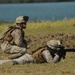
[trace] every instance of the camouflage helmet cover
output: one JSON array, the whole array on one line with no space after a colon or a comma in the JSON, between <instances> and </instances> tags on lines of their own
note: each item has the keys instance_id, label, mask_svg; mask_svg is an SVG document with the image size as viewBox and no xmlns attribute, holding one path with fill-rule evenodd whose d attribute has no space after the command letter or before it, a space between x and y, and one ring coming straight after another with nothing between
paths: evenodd
<instances>
[{"instance_id":1,"label":"camouflage helmet cover","mask_svg":"<svg viewBox=\"0 0 75 75\"><path fill-rule=\"evenodd\" d=\"M29 18L28 16L20 16L16 18L16 23L18 23L27 22Z\"/></svg>"},{"instance_id":2,"label":"camouflage helmet cover","mask_svg":"<svg viewBox=\"0 0 75 75\"><path fill-rule=\"evenodd\" d=\"M56 48L57 50L57 46L58 48L61 44L60 40L50 40L47 44L48 48L49 46L50 48L55 50Z\"/></svg>"}]
</instances>

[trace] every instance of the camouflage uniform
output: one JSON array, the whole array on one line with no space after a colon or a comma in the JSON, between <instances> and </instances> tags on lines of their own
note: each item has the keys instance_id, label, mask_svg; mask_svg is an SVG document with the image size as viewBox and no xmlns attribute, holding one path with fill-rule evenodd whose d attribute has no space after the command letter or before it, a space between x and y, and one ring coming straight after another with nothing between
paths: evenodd
<instances>
[{"instance_id":1,"label":"camouflage uniform","mask_svg":"<svg viewBox=\"0 0 75 75\"><path fill-rule=\"evenodd\" d=\"M58 40L51 40L46 44L48 45L43 48L38 50L34 53L32 54L34 55L32 55L36 63L42 63L47 62L47 63L51 62L55 63L59 62L63 54L62 51L64 50L61 51L62 46L61 45L60 41ZM60 48L59 49L59 47L60 47Z\"/></svg>"},{"instance_id":2,"label":"camouflage uniform","mask_svg":"<svg viewBox=\"0 0 75 75\"><path fill-rule=\"evenodd\" d=\"M62 52L61 48L62 50L62 46L60 41L58 40L50 40L47 44L47 49L42 52L42 54L44 58L46 61L47 62L51 62L55 63L59 62L61 58L63 53L60 52ZM63 48L63 50L64 50L64 49Z\"/></svg>"},{"instance_id":3,"label":"camouflage uniform","mask_svg":"<svg viewBox=\"0 0 75 75\"><path fill-rule=\"evenodd\" d=\"M26 40L24 38L24 33L23 29L20 29L19 26L15 26L17 27L9 34L12 36L13 40L11 41L14 41L10 44L11 43L7 40L4 40L2 44L1 43L1 47L2 51L3 51L8 54L12 54L11 55L9 58L11 59L19 57L25 54L27 50L26 48L27 46ZM20 22L18 23L25 22L23 19L23 16L21 16L17 18L16 23L17 23Z\"/></svg>"},{"instance_id":4,"label":"camouflage uniform","mask_svg":"<svg viewBox=\"0 0 75 75\"><path fill-rule=\"evenodd\" d=\"M16 24L17 24L14 30L12 29L14 31L9 32L10 36L9 38L10 40L6 39L8 38L4 39L4 40L2 44L1 43L1 47L2 51L3 51L8 54L10 54L10 56L8 58L11 60L0 60L1 64L8 62L12 62L14 64L22 64L29 63L34 61L33 57L29 54L27 52L27 43L25 39L24 38L24 33L23 28L26 28L26 24L28 20L28 16L18 16L20 17L16 18ZM8 36L7 35L7 37L8 37ZM10 38L11 36L11 39Z\"/></svg>"},{"instance_id":5,"label":"camouflage uniform","mask_svg":"<svg viewBox=\"0 0 75 75\"><path fill-rule=\"evenodd\" d=\"M4 53L13 54L20 54L18 53L22 54L26 52L26 41L25 43L24 38L23 31L19 29L15 29L11 34L14 39L13 44L12 46L8 41L4 41L1 46L2 51L6 52Z\"/></svg>"}]
</instances>

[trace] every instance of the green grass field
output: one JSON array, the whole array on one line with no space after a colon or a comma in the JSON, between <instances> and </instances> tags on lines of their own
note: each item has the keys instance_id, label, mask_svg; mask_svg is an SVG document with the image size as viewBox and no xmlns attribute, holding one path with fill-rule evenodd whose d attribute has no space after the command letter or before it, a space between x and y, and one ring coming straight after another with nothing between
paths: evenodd
<instances>
[{"instance_id":1,"label":"green grass field","mask_svg":"<svg viewBox=\"0 0 75 75\"><path fill-rule=\"evenodd\" d=\"M75 51L70 51L66 53L66 58L61 60L60 62L56 64L50 63L34 64L33 63L21 65L12 65L11 63L7 63L2 65L0 65L0 75L75 75ZM28 22L27 29L25 31L27 38L28 36L27 40L30 40L31 39L30 45L30 49L28 50L32 50L38 48L38 46L41 44L39 43L44 44L43 42L47 42L50 38L49 39L50 35L54 35L58 33L70 34L73 35L71 34L75 35L75 19L68 19L70 20L55 21L50 21L34 22ZM2 32L2 30L6 28L6 27L11 25L15 25L15 23L9 23L11 24L7 23L3 23L1 24L0 25L0 32ZM4 56L3 52L0 50L0 58L1 60L3 55ZM72 42L69 44L72 45ZM73 39L75 39L74 37Z\"/></svg>"}]
</instances>

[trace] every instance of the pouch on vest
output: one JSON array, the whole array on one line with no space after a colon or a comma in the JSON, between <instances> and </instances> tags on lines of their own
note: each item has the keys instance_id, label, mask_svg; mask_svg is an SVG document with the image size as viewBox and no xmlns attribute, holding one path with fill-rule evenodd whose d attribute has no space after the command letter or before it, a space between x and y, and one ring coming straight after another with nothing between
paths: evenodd
<instances>
[{"instance_id":1,"label":"pouch on vest","mask_svg":"<svg viewBox=\"0 0 75 75\"><path fill-rule=\"evenodd\" d=\"M14 27L12 26L7 27L5 30L2 31L4 32L0 33L0 42L2 42L4 40L11 41L12 40L12 36L10 34L14 29Z\"/></svg>"}]
</instances>

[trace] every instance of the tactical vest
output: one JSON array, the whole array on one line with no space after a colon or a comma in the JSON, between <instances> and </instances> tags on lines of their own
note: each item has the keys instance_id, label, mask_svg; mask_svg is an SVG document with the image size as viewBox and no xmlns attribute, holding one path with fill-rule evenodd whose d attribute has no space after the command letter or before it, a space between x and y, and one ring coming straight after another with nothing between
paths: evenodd
<instances>
[{"instance_id":1,"label":"tactical vest","mask_svg":"<svg viewBox=\"0 0 75 75\"><path fill-rule=\"evenodd\" d=\"M42 48L40 49L39 49L32 54L33 59L34 57L34 62L37 63L43 63L47 61L43 58L43 57L41 53L42 51L46 49L47 48Z\"/></svg>"},{"instance_id":2,"label":"tactical vest","mask_svg":"<svg viewBox=\"0 0 75 75\"><path fill-rule=\"evenodd\" d=\"M13 37L12 38L11 34L15 29L19 29L18 28L14 26L11 26L7 29L9 30L4 31L4 32L0 40L0 42L2 42L6 40L7 41L11 43L12 43Z\"/></svg>"}]
</instances>

